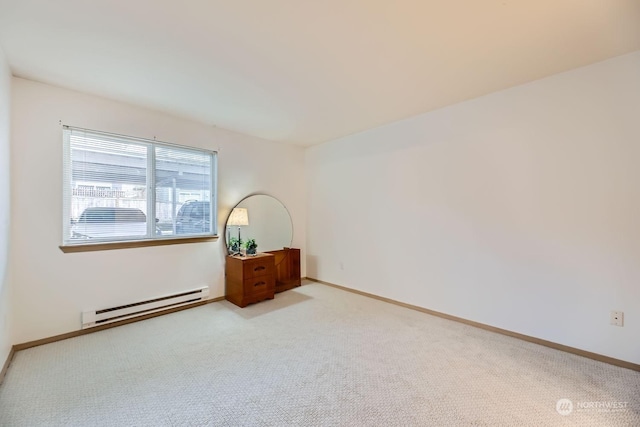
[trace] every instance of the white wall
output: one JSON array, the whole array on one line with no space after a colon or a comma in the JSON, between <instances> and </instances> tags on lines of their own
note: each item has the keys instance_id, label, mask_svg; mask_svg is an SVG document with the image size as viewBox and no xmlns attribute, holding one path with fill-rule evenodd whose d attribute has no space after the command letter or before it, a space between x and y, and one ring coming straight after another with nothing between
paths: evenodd
<instances>
[{"instance_id":1,"label":"white wall","mask_svg":"<svg viewBox=\"0 0 640 427\"><path fill-rule=\"evenodd\" d=\"M11 73L2 49L0 47L0 371L7 358L12 344L12 333L10 323L12 317L10 312L11 306L8 262L10 234L9 226L10 222L10 123L10 107Z\"/></svg>"},{"instance_id":2,"label":"white wall","mask_svg":"<svg viewBox=\"0 0 640 427\"><path fill-rule=\"evenodd\" d=\"M14 77L12 97L12 229L11 255L15 330L14 343L20 343L80 329L81 311L128 303L205 285L211 286L211 297L224 296L224 239L212 242L69 254L60 252L62 215L62 124L117 133L193 146L219 150L219 233L224 233L224 222L230 209L246 195L256 192L268 193L280 199L291 212L294 225L294 246L305 248L304 153L302 148L272 143L104 99Z\"/></svg>"},{"instance_id":3,"label":"white wall","mask_svg":"<svg viewBox=\"0 0 640 427\"><path fill-rule=\"evenodd\" d=\"M490 325L640 364L640 225L640 51L456 105L311 148L307 152L307 272L308 276ZM625 326L621 328L608 325L612 309L625 311Z\"/></svg>"}]
</instances>

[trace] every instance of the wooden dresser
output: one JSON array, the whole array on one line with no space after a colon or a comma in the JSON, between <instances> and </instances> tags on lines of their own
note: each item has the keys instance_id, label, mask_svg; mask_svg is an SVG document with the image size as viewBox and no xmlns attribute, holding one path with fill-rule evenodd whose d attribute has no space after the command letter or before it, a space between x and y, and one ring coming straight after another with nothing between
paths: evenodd
<instances>
[{"instance_id":1,"label":"wooden dresser","mask_svg":"<svg viewBox=\"0 0 640 427\"><path fill-rule=\"evenodd\" d=\"M267 299L273 299L275 291L275 255L267 253L260 253L255 256L241 257L243 256L227 256L226 261L225 299L241 307Z\"/></svg>"}]
</instances>

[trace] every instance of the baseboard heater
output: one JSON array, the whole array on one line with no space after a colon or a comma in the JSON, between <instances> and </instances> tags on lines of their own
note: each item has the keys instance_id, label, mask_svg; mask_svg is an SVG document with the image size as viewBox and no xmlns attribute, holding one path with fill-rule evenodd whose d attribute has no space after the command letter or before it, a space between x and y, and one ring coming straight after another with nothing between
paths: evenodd
<instances>
[{"instance_id":1,"label":"baseboard heater","mask_svg":"<svg viewBox=\"0 0 640 427\"><path fill-rule=\"evenodd\" d=\"M196 289L182 292L177 294L155 298L148 300L115 307L92 311L82 312L82 329L84 329L115 322L132 318L177 307L192 304L196 302L207 300L209 295L209 287L204 287Z\"/></svg>"}]
</instances>

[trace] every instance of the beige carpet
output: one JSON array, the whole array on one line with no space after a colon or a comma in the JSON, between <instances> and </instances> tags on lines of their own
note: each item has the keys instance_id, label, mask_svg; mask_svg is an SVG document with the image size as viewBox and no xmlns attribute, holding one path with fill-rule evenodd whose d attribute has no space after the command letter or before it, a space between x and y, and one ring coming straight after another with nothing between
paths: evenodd
<instances>
[{"instance_id":1,"label":"beige carpet","mask_svg":"<svg viewBox=\"0 0 640 427\"><path fill-rule=\"evenodd\" d=\"M363 426L640 426L640 374L460 324L318 284L311 284L277 295L276 299L241 309L227 302L215 303L158 318L18 352L0 389L0 426ZM563 415L555 408L559 399L570 399L558 408Z\"/></svg>"}]
</instances>

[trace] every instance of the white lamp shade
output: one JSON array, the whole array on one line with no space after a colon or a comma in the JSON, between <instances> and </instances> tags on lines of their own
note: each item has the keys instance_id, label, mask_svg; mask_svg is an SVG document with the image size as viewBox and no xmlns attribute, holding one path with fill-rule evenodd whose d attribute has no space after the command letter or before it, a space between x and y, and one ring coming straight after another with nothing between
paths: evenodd
<instances>
[{"instance_id":1,"label":"white lamp shade","mask_svg":"<svg viewBox=\"0 0 640 427\"><path fill-rule=\"evenodd\" d=\"M245 226L249 225L248 212L246 208L234 208L231 213L227 222L227 225L234 226Z\"/></svg>"}]
</instances>

